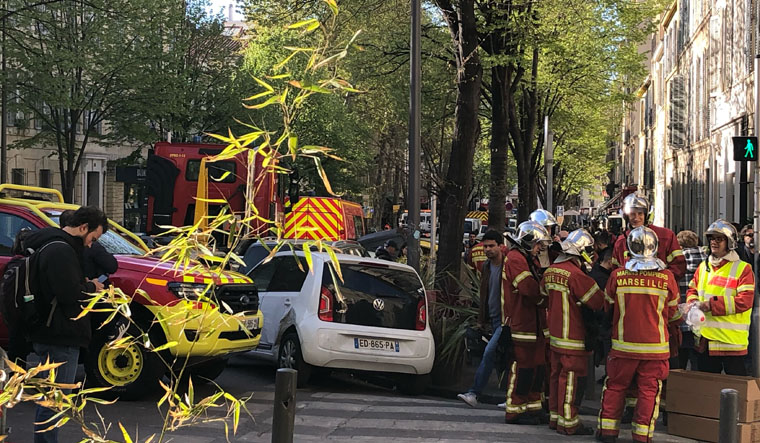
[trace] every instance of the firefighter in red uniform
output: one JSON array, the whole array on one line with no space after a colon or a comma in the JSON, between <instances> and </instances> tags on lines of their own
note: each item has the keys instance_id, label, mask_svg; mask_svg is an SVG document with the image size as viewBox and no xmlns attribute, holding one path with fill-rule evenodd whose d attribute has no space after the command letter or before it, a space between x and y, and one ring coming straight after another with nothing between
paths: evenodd
<instances>
[{"instance_id":1,"label":"firefighter in red uniform","mask_svg":"<svg viewBox=\"0 0 760 443\"><path fill-rule=\"evenodd\" d=\"M556 219L551 212L543 209L538 209L529 214L529 220L537 222L541 224L548 231L549 235L552 239L551 245L544 251L542 251L538 258L542 268L545 269L549 267L558 256L561 251L561 247L558 241L554 241L555 236L559 231L559 225Z\"/></svg>"},{"instance_id":2,"label":"firefighter in red uniform","mask_svg":"<svg viewBox=\"0 0 760 443\"><path fill-rule=\"evenodd\" d=\"M549 324L551 353L550 396L549 394L550 427L561 434L574 435L592 435L594 430L581 424L577 411L584 396L590 351L589 345L593 345L595 338L587 336L586 319L593 320L593 316L585 315L584 311L601 310L604 304L604 295L594 280L583 271L584 262L591 263L593 252L593 237L583 229L579 229L569 234L566 240L561 243L562 252L552 266L546 270L540 284L541 292L548 295Z\"/></svg>"},{"instance_id":3,"label":"firefighter in red uniform","mask_svg":"<svg viewBox=\"0 0 760 443\"><path fill-rule=\"evenodd\" d=\"M679 297L678 283L673 274L658 257L658 237L654 231L642 226L632 230L628 235L627 242L629 257L624 268L618 268L612 272L605 290L605 308L613 311L612 346L607 363L607 373L602 394L602 402L598 423L597 440L604 442L615 442L618 434L627 389L633 382L638 392L638 400L634 411L632 423L632 436L634 441L641 442L652 441L662 387L669 370L668 360L670 356L668 323L677 321L681 316L677 308Z\"/></svg>"},{"instance_id":4,"label":"firefighter in red uniform","mask_svg":"<svg viewBox=\"0 0 760 443\"><path fill-rule=\"evenodd\" d=\"M646 226L656 233L658 240L658 246L657 256L673 274L678 282L686 273L686 260L675 234L670 229L647 224L649 217L649 201L644 197L634 193L625 197L623 201L623 213L627 226L626 231L615 240L613 251L613 266L624 266L628 258L629 253L626 245L627 237L631 230L642 226ZM630 423L636 402L636 394L635 389L631 389L628 393L626 401L627 410L622 423ZM671 325L669 333L673 336L670 344L671 357L676 356L681 342L681 333L677 326Z\"/></svg>"},{"instance_id":5,"label":"firefighter in red uniform","mask_svg":"<svg viewBox=\"0 0 760 443\"><path fill-rule=\"evenodd\" d=\"M647 199L636 194L630 194L623 200L623 214L628 226L624 234L618 237L615 242L613 252L613 264L617 266L624 266L628 258L628 251L626 247L627 238L632 229L642 226L646 226L657 234L659 247L657 257L665 263L667 267L678 281L686 274L686 261L675 234L670 229L646 224L649 216L649 203Z\"/></svg>"},{"instance_id":6,"label":"firefighter in red uniform","mask_svg":"<svg viewBox=\"0 0 760 443\"><path fill-rule=\"evenodd\" d=\"M545 373L545 338L549 334L546 328L545 299L540 293L539 287L540 273L537 255L549 245L551 239L546 229L537 222L527 221L520 224L513 240L515 247L508 252L504 265L503 286L503 303L505 326L510 326L514 350L514 361L509 369L506 402L506 411L505 422L511 424L538 424L549 422L542 409L542 402Z\"/></svg>"}]
</instances>

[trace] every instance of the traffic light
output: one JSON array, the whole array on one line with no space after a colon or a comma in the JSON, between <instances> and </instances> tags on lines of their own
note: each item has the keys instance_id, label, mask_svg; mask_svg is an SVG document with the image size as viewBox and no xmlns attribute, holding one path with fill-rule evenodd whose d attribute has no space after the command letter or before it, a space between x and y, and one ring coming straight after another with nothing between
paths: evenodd
<instances>
[{"instance_id":1,"label":"traffic light","mask_svg":"<svg viewBox=\"0 0 760 443\"><path fill-rule=\"evenodd\" d=\"M754 136L733 136L734 157L734 161L757 161L758 151L758 138Z\"/></svg>"}]
</instances>

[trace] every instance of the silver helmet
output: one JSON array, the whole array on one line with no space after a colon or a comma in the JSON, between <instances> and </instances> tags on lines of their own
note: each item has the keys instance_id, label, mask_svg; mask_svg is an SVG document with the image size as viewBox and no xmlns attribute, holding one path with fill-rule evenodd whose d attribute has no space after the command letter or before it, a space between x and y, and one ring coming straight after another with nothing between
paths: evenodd
<instances>
[{"instance_id":1,"label":"silver helmet","mask_svg":"<svg viewBox=\"0 0 760 443\"><path fill-rule=\"evenodd\" d=\"M644 197L635 193L627 195L623 200L623 214L627 217L631 215L634 210L642 210L645 214L645 220L648 220L649 210L650 208L649 201Z\"/></svg>"},{"instance_id":2,"label":"silver helmet","mask_svg":"<svg viewBox=\"0 0 760 443\"><path fill-rule=\"evenodd\" d=\"M727 239L727 245L729 250L736 250L738 243L738 234L733 224L723 219L719 219L710 224L705 234L706 240L709 246L709 237L713 235L724 235Z\"/></svg>"},{"instance_id":3,"label":"silver helmet","mask_svg":"<svg viewBox=\"0 0 760 443\"><path fill-rule=\"evenodd\" d=\"M569 234L565 240L561 242L562 251L566 254L579 257L590 263L592 262L592 258L594 241L593 237L584 229L577 229Z\"/></svg>"},{"instance_id":4,"label":"silver helmet","mask_svg":"<svg viewBox=\"0 0 760 443\"><path fill-rule=\"evenodd\" d=\"M522 223L518 226L516 234L513 238L517 244L526 249L532 249L537 243L542 242L548 245L551 243L551 237L546 228L537 222L529 220Z\"/></svg>"},{"instance_id":5,"label":"silver helmet","mask_svg":"<svg viewBox=\"0 0 760 443\"><path fill-rule=\"evenodd\" d=\"M665 263L657 257L658 247L658 238L655 232L651 229L645 226L641 226L632 230L627 237L627 247L631 257L626 263L625 268L631 271L652 270L661 270L666 267Z\"/></svg>"},{"instance_id":6,"label":"silver helmet","mask_svg":"<svg viewBox=\"0 0 760 443\"><path fill-rule=\"evenodd\" d=\"M549 231L552 226L558 225L556 218L552 214L552 213L544 209L538 209L529 214L529 220L532 221L537 222L543 226Z\"/></svg>"}]
</instances>

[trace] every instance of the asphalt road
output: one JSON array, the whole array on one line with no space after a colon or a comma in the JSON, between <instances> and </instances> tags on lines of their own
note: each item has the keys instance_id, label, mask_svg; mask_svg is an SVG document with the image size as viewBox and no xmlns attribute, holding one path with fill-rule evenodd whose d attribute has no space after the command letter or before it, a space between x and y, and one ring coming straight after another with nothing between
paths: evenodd
<instances>
[{"instance_id":1,"label":"asphalt road","mask_svg":"<svg viewBox=\"0 0 760 443\"><path fill-rule=\"evenodd\" d=\"M488 442L571 441L593 441L592 437L563 437L543 426L504 425L504 412L493 405L482 405L476 410L459 401L426 396L412 397L401 394L390 388L367 383L345 374L337 374L297 392L297 409L294 441L359 441L382 442L390 441L441 442L481 441ZM237 434L230 436L229 441L254 442L271 442L272 407L274 395L275 370L244 355L232 359L229 366L216 381L220 387L238 397L253 395L248 404L252 417L242 414ZM99 423L98 412L103 416L103 423L110 424L107 437L124 443L118 423L122 424L135 441L144 441L152 434L160 432L162 417L155 404L160 396L156 395L140 401L124 402L87 409L87 421ZM226 442L223 423L214 422L181 429L169 434L165 441L188 443ZM8 442L31 442L34 405L22 404L8 411L8 421L12 428ZM60 443L80 442L85 435L72 423L61 429ZM657 433L656 441L681 442L692 441ZM196 387L196 398L212 393L211 386ZM583 416L585 423L594 424L595 416ZM623 430L621 442L630 437L630 430Z\"/></svg>"}]
</instances>

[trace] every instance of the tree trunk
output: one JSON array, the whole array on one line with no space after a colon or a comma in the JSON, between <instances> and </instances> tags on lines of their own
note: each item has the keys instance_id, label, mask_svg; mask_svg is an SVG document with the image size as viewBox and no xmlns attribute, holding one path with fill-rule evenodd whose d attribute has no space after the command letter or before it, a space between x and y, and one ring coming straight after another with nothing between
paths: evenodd
<instances>
[{"instance_id":1,"label":"tree trunk","mask_svg":"<svg viewBox=\"0 0 760 443\"><path fill-rule=\"evenodd\" d=\"M506 225L506 210L505 206L507 193L506 177L507 173L507 155L508 143L507 114L505 106L506 90L506 67L497 65L491 68L492 109L491 126L492 136L490 142L490 153L491 157L490 170L490 182L488 216L488 226L502 233Z\"/></svg>"},{"instance_id":2,"label":"tree trunk","mask_svg":"<svg viewBox=\"0 0 760 443\"><path fill-rule=\"evenodd\" d=\"M454 132L445 183L441 192L441 235L439 241L439 253L436 269L436 286L451 294L457 290L455 281L449 275L459 278L464 230L463 222L467 208L467 198L471 183L474 154L480 131L478 116L482 75L482 68L478 53L478 35L474 4L474 0L461 0L456 11L448 4L448 9L443 11L452 36L457 68L457 91Z\"/></svg>"}]
</instances>

